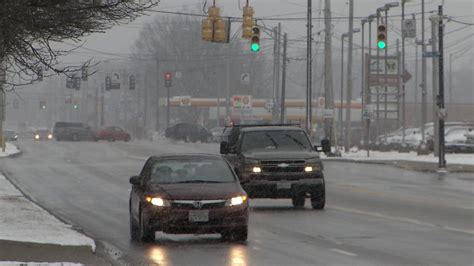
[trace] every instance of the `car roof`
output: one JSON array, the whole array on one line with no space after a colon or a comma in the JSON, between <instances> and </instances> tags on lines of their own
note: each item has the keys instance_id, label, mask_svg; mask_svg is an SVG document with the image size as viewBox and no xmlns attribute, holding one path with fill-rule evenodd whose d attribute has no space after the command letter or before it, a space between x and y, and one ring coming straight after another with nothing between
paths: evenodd
<instances>
[{"instance_id":1,"label":"car roof","mask_svg":"<svg viewBox=\"0 0 474 266\"><path fill-rule=\"evenodd\" d=\"M295 126L258 126L256 127L246 127L241 129L242 132L262 131L279 131L283 130L287 131L290 130L299 131L303 131L303 129Z\"/></svg>"},{"instance_id":2,"label":"car roof","mask_svg":"<svg viewBox=\"0 0 474 266\"><path fill-rule=\"evenodd\" d=\"M171 153L169 154L155 155L150 158L157 159L181 159L179 158L186 159L194 159L192 158L199 159L204 159L202 158L211 159L225 159L220 155L201 153L191 153L183 154L175 153Z\"/></svg>"}]
</instances>

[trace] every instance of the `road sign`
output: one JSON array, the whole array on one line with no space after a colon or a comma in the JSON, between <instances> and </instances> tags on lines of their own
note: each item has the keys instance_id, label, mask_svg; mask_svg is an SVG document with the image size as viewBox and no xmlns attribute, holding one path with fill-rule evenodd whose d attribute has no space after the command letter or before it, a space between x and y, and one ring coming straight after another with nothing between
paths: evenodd
<instances>
[{"instance_id":1,"label":"road sign","mask_svg":"<svg viewBox=\"0 0 474 266\"><path fill-rule=\"evenodd\" d=\"M178 71L175 73L176 80L177 79L181 79L182 77L182 72Z\"/></svg>"},{"instance_id":2,"label":"road sign","mask_svg":"<svg viewBox=\"0 0 474 266\"><path fill-rule=\"evenodd\" d=\"M415 38L416 36L416 20L414 19L405 19L402 25L402 31L405 38Z\"/></svg>"},{"instance_id":3,"label":"road sign","mask_svg":"<svg viewBox=\"0 0 474 266\"><path fill-rule=\"evenodd\" d=\"M372 74L370 75L369 76L369 85L372 86L378 86L376 85L383 86L387 86L398 87L400 82L400 77L397 75L386 75L380 74L379 73L378 78L376 74Z\"/></svg>"},{"instance_id":4,"label":"road sign","mask_svg":"<svg viewBox=\"0 0 474 266\"><path fill-rule=\"evenodd\" d=\"M390 56L388 57L387 58L387 74L390 75L397 75L399 74L399 70L398 63L399 62L398 57ZM385 74L385 58L383 57L379 57L378 64L378 71L379 75ZM377 57L372 57L370 61L370 73L373 74L377 74Z\"/></svg>"},{"instance_id":5,"label":"road sign","mask_svg":"<svg viewBox=\"0 0 474 266\"><path fill-rule=\"evenodd\" d=\"M121 84L120 78L120 74L118 73L112 73L111 80L111 87L109 88L119 90L120 88L120 82Z\"/></svg>"},{"instance_id":6,"label":"road sign","mask_svg":"<svg viewBox=\"0 0 474 266\"><path fill-rule=\"evenodd\" d=\"M250 74L248 73L243 73L242 75L241 73L241 77L240 81L242 85L249 85L250 83Z\"/></svg>"},{"instance_id":7,"label":"road sign","mask_svg":"<svg viewBox=\"0 0 474 266\"><path fill-rule=\"evenodd\" d=\"M267 99L265 103L265 109L269 110L273 109L274 105L274 103L273 99Z\"/></svg>"},{"instance_id":8,"label":"road sign","mask_svg":"<svg viewBox=\"0 0 474 266\"><path fill-rule=\"evenodd\" d=\"M323 109L323 117L326 118L334 118L334 109Z\"/></svg>"},{"instance_id":9,"label":"road sign","mask_svg":"<svg viewBox=\"0 0 474 266\"><path fill-rule=\"evenodd\" d=\"M325 97L319 97L318 100L318 108L320 108L324 109L325 107Z\"/></svg>"},{"instance_id":10,"label":"road sign","mask_svg":"<svg viewBox=\"0 0 474 266\"><path fill-rule=\"evenodd\" d=\"M405 69L405 70L402 76L402 79L404 83L407 83L412 77L411 73L407 72L409 71Z\"/></svg>"},{"instance_id":11,"label":"road sign","mask_svg":"<svg viewBox=\"0 0 474 266\"><path fill-rule=\"evenodd\" d=\"M439 57L440 55L441 54L437 51L425 51L427 52L423 53L423 57L428 58Z\"/></svg>"},{"instance_id":12,"label":"road sign","mask_svg":"<svg viewBox=\"0 0 474 266\"><path fill-rule=\"evenodd\" d=\"M191 101L191 96L181 96L180 99L180 106L187 106L187 107L191 106L192 100Z\"/></svg>"}]
</instances>

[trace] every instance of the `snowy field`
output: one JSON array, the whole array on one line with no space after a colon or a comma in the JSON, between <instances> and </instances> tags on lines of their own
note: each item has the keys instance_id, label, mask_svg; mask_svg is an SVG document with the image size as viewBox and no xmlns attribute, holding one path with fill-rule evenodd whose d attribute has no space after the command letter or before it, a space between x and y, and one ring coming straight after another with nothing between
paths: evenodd
<instances>
[{"instance_id":1,"label":"snowy field","mask_svg":"<svg viewBox=\"0 0 474 266\"><path fill-rule=\"evenodd\" d=\"M328 158L323 156L326 160L343 160L345 159L353 161L392 161L406 161L423 162L438 163L438 157L436 157L432 154L428 155L424 155L418 156L416 152L405 153L393 152L388 152L370 151L370 157L367 157L367 152L364 150L360 150L356 151L352 151L349 153L342 153L342 157L332 157ZM446 160L448 164L474 165L474 154L446 154Z\"/></svg>"},{"instance_id":2,"label":"snowy field","mask_svg":"<svg viewBox=\"0 0 474 266\"><path fill-rule=\"evenodd\" d=\"M0 157L6 157L10 155L15 154L21 151L16 146L8 142L6 144L6 149L3 153L0 147Z\"/></svg>"},{"instance_id":3,"label":"snowy field","mask_svg":"<svg viewBox=\"0 0 474 266\"><path fill-rule=\"evenodd\" d=\"M23 194L14 187L4 176L0 174L0 240L5 240L23 242L30 242L44 244L51 244L67 246L90 246L93 252L95 250L95 244L94 240L72 229L70 225L65 224L23 196Z\"/></svg>"}]
</instances>

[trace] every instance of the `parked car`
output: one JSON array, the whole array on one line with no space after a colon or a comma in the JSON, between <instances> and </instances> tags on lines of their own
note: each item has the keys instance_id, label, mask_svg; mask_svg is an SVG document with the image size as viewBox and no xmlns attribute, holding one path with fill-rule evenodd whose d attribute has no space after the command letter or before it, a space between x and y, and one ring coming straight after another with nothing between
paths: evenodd
<instances>
[{"instance_id":1,"label":"parked car","mask_svg":"<svg viewBox=\"0 0 474 266\"><path fill-rule=\"evenodd\" d=\"M36 130L33 135L33 139L36 141L47 140L51 140L53 139L53 135L51 131L47 129L38 129L40 130Z\"/></svg>"},{"instance_id":2,"label":"parked car","mask_svg":"<svg viewBox=\"0 0 474 266\"><path fill-rule=\"evenodd\" d=\"M97 140L95 132L88 126L81 123L60 122L56 122L53 131L53 135L57 141L69 140L74 141L90 140L94 141Z\"/></svg>"},{"instance_id":3,"label":"parked car","mask_svg":"<svg viewBox=\"0 0 474 266\"><path fill-rule=\"evenodd\" d=\"M165 130L165 137L176 140L183 140L186 142L195 142L199 141L204 142L210 142L212 138L211 133L205 128L199 125L195 124L183 123L179 123Z\"/></svg>"},{"instance_id":4,"label":"parked car","mask_svg":"<svg viewBox=\"0 0 474 266\"><path fill-rule=\"evenodd\" d=\"M5 139L5 141L16 141L18 140L18 136L17 132L16 132L12 130L4 130L3 133L3 135Z\"/></svg>"},{"instance_id":5,"label":"parked car","mask_svg":"<svg viewBox=\"0 0 474 266\"><path fill-rule=\"evenodd\" d=\"M174 234L198 234L220 233L223 239L239 242L247 241L249 208L247 195L240 185L238 178L230 164L222 156L201 154L199 155L167 155L150 157L145 164L140 175L131 177L130 182L132 186L129 202L130 226L130 233L132 240L149 242L155 240L155 231Z\"/></svg>"},{"instance_id":6,"label":"parked car","mask_svg":"<svg viewBox=\"0 0 474 266\"><path fill-rule=\"evenodd\" d=\"M98 140L102 140L115 141L117 140L122 141L130 141L131 137L129 133L128 133L123 129L119 127L115 126L110 126L112 127L107 127L100 130L96 132L96 136Z\"/></svg>"}]
</instances>

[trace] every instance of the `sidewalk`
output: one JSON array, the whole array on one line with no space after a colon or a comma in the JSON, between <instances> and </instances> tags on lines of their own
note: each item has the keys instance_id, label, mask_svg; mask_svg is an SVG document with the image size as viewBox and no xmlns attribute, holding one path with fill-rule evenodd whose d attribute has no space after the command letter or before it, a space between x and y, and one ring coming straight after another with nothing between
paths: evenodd
<instances>
[{"instance_id":1,"label":"sidewalk","mask_svg":"<svg viewBox=\"0 0 474 266\"><path fill-rule=\"evenodd\" d=\"M402 153L392 151L388 152L370 151L370 157L367 157L367 151L363 150L352 150L348 153L342 153L342 157L327 157L323 155L322 158L327 161L336 161L360 163L383 164L392 165L408 169L419 171L431 171L433 172L438 170L438 157L434 157L434 154L417 156L416 152ZM446 154L447 170L450 172L474 172L474 154Z\"/></svg>"},{"instance_id":2,"label":"sidewalk","mask_svg":"<svg viewBox=\"0 0 474 266\"><path fill-rule=\"evenodd\" d=\"M72 263L87 264L108 264L107 261L99 257L96 253L96 245L94 240L74 230L71 226L64 223L28 199L17 189L0 173L0 265L17 265L30 262L39 263L64 263L68 264Z\"/></svg>"},{"instance_id":3,"label":"sidewalk","mask_svg":"<svg viewBox=\"0 0 474 266\"><path fill-rule=\"evenodd\" d=\"M6 149L3 153L0 147L0 158L3 157L9 157L13 156L18 155L22 152L21 151L16 145L9 142L6 142Z\"/></svg>"}]
</instances>

